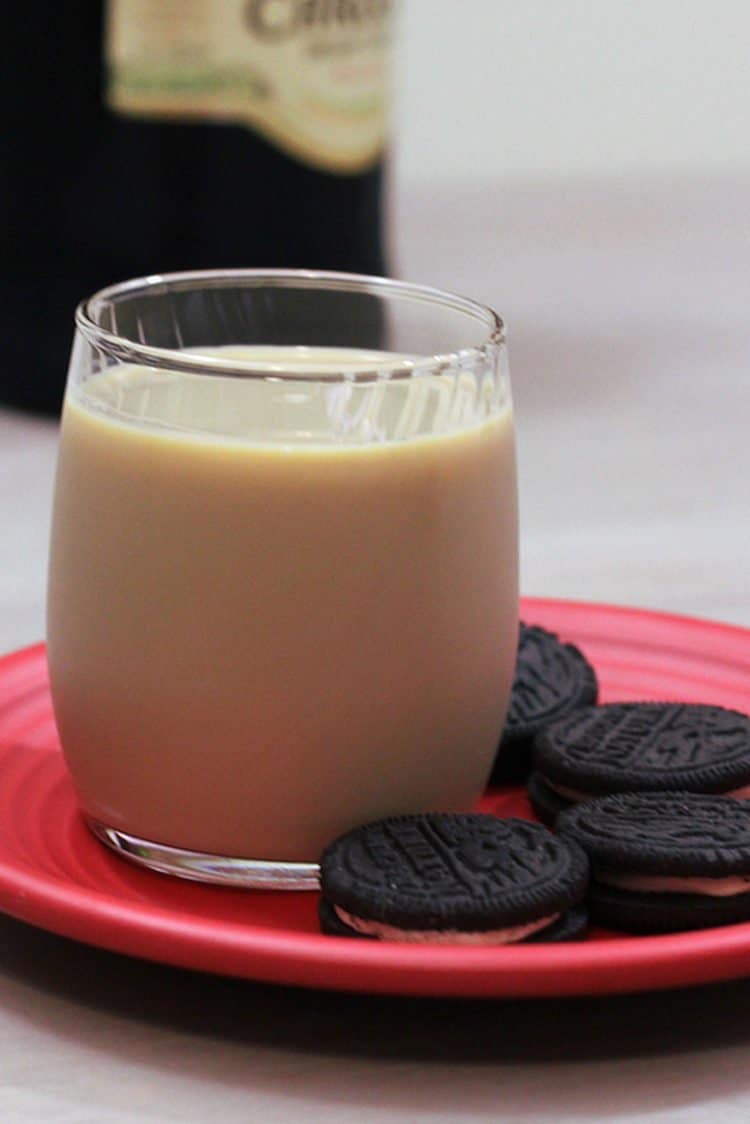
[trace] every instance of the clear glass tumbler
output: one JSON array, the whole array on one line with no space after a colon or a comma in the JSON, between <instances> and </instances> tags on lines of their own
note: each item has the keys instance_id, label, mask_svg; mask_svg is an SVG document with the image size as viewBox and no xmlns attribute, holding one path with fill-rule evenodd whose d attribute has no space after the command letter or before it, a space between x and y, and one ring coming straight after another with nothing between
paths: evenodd
<instances>
[{"instance_id":1,"label":"clear glass tumbler","mask_svg":"<svg viewBox=\"0 0 750 1124\"><path fill-rule=\"evenodd\" d=\"M507 707L517 642L517 524L514 438L503 325L493 311L457 296L383 279L292 271L223 271L148 277L104 290L79 306L61 430L49 573L48 654L54 707L63 751L88 823L99 838L132 860L159 870L203 881L276 888L316 886L318 854L340 832L384 815L471 808L486 784Z\"/></svg>"}]
</instances>

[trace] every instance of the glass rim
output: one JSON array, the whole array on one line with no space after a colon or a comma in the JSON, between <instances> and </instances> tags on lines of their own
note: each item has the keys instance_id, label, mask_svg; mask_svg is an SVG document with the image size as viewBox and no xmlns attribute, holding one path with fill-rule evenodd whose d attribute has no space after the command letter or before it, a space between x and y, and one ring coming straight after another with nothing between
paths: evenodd
<instances>
[{"instance_id":1,"label":"glass rim","mask_svg":"<svg viewBox=\"0 0 750 1124\"><path fill-rule=\"evenodd\" d=\"M94 308L97 302L153 290L160 286L188 287L192 285L212 286L233 281L248 287L303 288L407 298L450 308L484 324L487 332L479 344L399 362L397 366L386 363L358 371L315 371L314 381L326 383L370 383L384 379L404 379L426 374L436 375L483 360L506 344L505 322L492 308L474 300L439 288L372 275L319 270L258 268L231 268L173 272L143 276L104 287L79 303L75 311L75 325L88 342L110 356L125 362L137 362L147 366L197 374L264 379L299 380L299 370L280 363L264 363L222 358L178 349L152 346L101 327L95 320Z\"/></svg>"}]
</instances>

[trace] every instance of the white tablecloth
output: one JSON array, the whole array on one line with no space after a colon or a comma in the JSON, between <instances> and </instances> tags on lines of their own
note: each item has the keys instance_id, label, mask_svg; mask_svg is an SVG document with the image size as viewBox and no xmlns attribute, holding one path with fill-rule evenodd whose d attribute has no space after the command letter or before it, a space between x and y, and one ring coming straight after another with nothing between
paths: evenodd
<instances>
[{"instance_id":1,"label":"white tablecloth","mask_svg":"<svg viewBox=\"0 0 750 1124\"><path fill-rule=\"evenodd\" d=\"M508 320L518 426L522 522L522 582L525 593L646 606L750 625L750 184L515 187L491 185L404 191L393 206L395 264L400 276L465 292L495 305ZM278 1122L553 1121L746 1122L750 1115L750 983L600 1000L459 1002L382 999L289 990L205 977L116 957L0 917L0 1117L4 1124L166 1124L171 1121ZM57 427L0 410L0 652L42 639L47 536Z\"/></svg>"}]
</instances>

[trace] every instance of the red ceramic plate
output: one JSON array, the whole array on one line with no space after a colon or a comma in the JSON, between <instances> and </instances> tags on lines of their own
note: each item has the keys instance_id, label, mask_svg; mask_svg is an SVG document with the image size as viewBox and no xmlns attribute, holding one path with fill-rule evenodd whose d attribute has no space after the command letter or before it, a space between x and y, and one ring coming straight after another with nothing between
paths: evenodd
<instances>
[{"instance_id":1,"label":"red ceramic plate","mask_svg":"<svg viewBox=\"0 0 750 1124\"><path fill-rule=\"evenodd\" d=\"M324 937L317 932L316 894L255 892L203 887L134 868L96 843L81 820L59 749L48 692L44 647L36 646L0 659L0 908L14 917L75 939L126 954L203 971L274 982L353 991L466 997L580 995L673 987L750 975L750 924L658 937L621 937L597 931L581 943L490 948L409 946ZM523 604L524 620L545 625L580 645L598 669L603 701L649 699L704 701L750 711L750 631L710 622L608 606L528 599ZM501 814L532 815L520 790L497 791L486 796L485 809Z\"/></svg>"}]
</instances>

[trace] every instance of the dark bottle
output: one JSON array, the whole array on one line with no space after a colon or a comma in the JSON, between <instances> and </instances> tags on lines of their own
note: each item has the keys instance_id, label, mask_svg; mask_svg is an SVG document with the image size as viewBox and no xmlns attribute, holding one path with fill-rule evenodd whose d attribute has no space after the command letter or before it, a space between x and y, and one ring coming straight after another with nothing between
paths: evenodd
<instances>
[{"instance_id":1,"label":"dark bottle","mask_svg":"<svg viewBox=\"0 0 750 1124\"><path fill-rule=\"evenodd\" d=\"M184 269L263 266L317 268L376 274L384 273L382 200L392 4L390 0L74 0L42 5L14 0L5 7L2 103L10 117L0 142L0 185L5 244L0 402L52 414L60 410L76 302L101 287L127 278Z\"/></svg>"}]
</instances>

